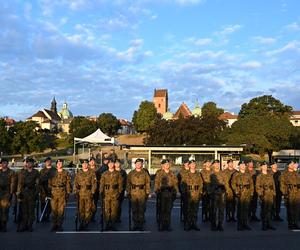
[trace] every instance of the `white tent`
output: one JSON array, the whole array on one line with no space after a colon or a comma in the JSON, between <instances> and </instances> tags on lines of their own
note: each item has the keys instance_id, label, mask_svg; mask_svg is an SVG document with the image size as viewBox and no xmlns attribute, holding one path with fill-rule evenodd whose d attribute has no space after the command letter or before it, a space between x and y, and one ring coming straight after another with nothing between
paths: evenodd
<instances>
[{"instance_id":1,"label":"white tent","mask_svg":"<svg viewBox=\"0 0 300 250\"><path fill-rule=\"evenodd\" d=\"M75 163L76 148L76 144L82 144L83 148L83 153L84 151L84 146L85 144L104 145L114 145L118 144L114 137L110 137L105 134L99 129L98 128L95 132L83 138L74 138L74 145L73 160ZM88 158L90 158L90 148L89 151Z\"/></svg>"},{"instance_id":2,"label":"white tent","mask_svg":"<svg viewBox=\"0 0 300 250\"><path fill-rule=\"evenodd\" d=\"M110 137L105 134L99 129L97 129L94 133L90 134L90 135L83 138L74 138L74 143L84 143L101 144L115 144L115 138L111 137Z\"/></svg>"}]
</instances>

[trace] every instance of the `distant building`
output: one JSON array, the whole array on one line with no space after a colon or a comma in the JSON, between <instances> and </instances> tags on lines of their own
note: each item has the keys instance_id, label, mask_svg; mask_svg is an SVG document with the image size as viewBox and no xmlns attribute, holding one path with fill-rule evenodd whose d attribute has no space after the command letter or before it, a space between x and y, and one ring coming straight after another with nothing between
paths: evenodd
<instances>
[{"instance_id":1,"label":"distant building","mask_svg":"<svg viewBox=\"0 0 300 250\"><path fill-rule=\"evenodd\" d=\"M60 112L58 114L57 111L57 103L54 97L51 102L51 106L50 110L48 109L44 109L40 110L36 113L30 117L25 120L30 121L34 121L38 123L41 129L49 129L47 130L53 131L69 133L69 127L71 122L73 118L73 114L72 113L68 108L68 106L66 102L64 104Z\"/></svg>"},{"instance_id":2,"label":"distant building","mask_svg":"<svg viewBox=\"0 0 300 250\"><path fill-rule=\"evenodd\" d=\"M185 119L190 117L191 115L192 117L192 113L186 104L183 102L175 113L173 117L174 120L181 118L184 118Z\"/></svg>"},{"instance_id":3,"label":"distant building","mask_svg":"<svg viewBox=\"0 0 300 250\"><path fill-rule=\"evenodd\" d=\"M125 119L118 119L119 122L121 127L118 131L118 132L116 133L125 135L128 134L133 134L134 132L134 128L132 123Z\"/></svg>"},{"instance_id":4,"label":"distant building","mask_svg":"<svg viewBox=\"0 0 300 250\"><path fill-rule=\"evenodd\" d=\"M1 118L0 116L0 119L3 119L6 124L6 128L7 130L12 127L13 127L16 122L15 120L6 116Z\"/></svg>"},{"instance_id":5,"label":"distant building","mask_svg":"<svg viewBox=\"0 0 300 250\"><path fill-rule=\"evenodd\" d=\"M158 113L162 115L163 115L167 112L168 108L168 93L167 89L155 89L154 92L153 102L157 110L157 114Z\"/></svg>"},{"instance_id":6,"label":"distant building","mask_svg":"<svg viewBox=\"0 0 300 250\"><path fill-rule=\"evenodd\" d=\"M292 111L292 116L290 117L290 121L293 125L293 126L297 127L300 126L300 111Z\"/></svg>"},{"instance_id":7,"label":"distant building","mask_svg":"<svg viewBox=\"0 0 300 250\"><path fill-rule=\"evenodd\" d=\"M225 112L219 116L219 119L224 121L225 123L226 121L227 126L229 127L233 126L231 125L238 120L238 115L236 115L233 113L227 112Z\"/></svg>"}]
</instances>

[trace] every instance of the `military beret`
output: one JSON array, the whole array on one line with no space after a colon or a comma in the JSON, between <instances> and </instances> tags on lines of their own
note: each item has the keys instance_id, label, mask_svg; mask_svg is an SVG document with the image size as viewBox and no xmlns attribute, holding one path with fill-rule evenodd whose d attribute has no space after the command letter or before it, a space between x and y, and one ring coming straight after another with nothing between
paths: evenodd
<instances>
[{"instance_id":1,"label":"military beret","mask_svg":"<svg viewBox=\"0 0 300 250\"><path fill-rule=\"evenodd\" d=\"M103 158L103 161L109 161L109 158Z\"/></svg>"},{"instance_id":2,"label":"military beret","mask_svg":"<svg viewBox=\"0 0 300 250\"><path fill-rule=\"evenodd\" d=\"M293 163L293 164L297 162L293 159L292 159L287 162L288 164L288 165Z\"/></svg>"},{"instance_id":3,"label":"military beret","mask_svg":"<svg viewBox=\"0 0 300 250\"><path fill-rule=\"evenodd\" d=\"M91 156L90 161L96 161L96 160L93 156L92 158Z\"/></svg>"},{"instance_id":4,"label":"military beret","mask_svg":"<svg viewBox=\"0 0 300 250\"><path fill-rule=\"evenodd\" d=\"M82 165L84 163L89 163L89 160L87 159L82 159L81 161Z\"/></svg>"},{"instance_id":5,"label":"military beret","mask_svg":"<svg viewBox=\"0 0 300 250\"><path fill-rule=\"evenodd\" d=\"M115 162L115 163L119 162L117 163L121 163L121 160L120 159L116 159Z\"/></svg>"},{"instance_id":6,"label":"military beret","mask_svg":"<svg viewBox=\"0 0 300 250\"><path fill-rule=\"evenodd\" d=\"M163 159L161 162L161 164L165 164L171 162L167 159Z\"/></svg>"},{"instance_id":7,"label":"military beret","mask_svg":"<svg viewBox=\"0 0 300 250\"><path fill-rule=\"evenodd\" d=\"M141 162L142 164L144 161L144 160L140 158L137 158L135 161L135 163Z\"/></svg>"},{"instance_id":8,"label":"military beret","mask_svg":"<svg viewBox=\"0 0 300 250\"><path fill-rule=\"evenodd\" d=\"M111 158L110 160L109 158L109 163L115 163L117 161L115 159Z\"/></svg>"},{"instance_id":9,"label":"military beret","mask_svg":"<svg viewBox=\"0 0 300 250\"><path fill-rule=\"evenodd\" d=\"M231 160L230 158L228 161L227 159L227 164L234 161L232 159Z\"/></svg>"},{"instance_id":10,"label":"military beret","mask_svg":"<svg viewBox=\"0 0 300 250\"><path fill-rule=\"evenodd\" d=\"M184 158L182 162L185 164L185 163L189 163L189 159L187 158L185 158L185 160Z\"/></svg>"},{"instance_id":11,"label":"military beret","mask_svg":"<svg viewBox=\"0 0 300 250\"><path fill-rule=\"evenodd\" d=\"M216 163L220 163L220 161L216 159L212 162L212 164Z\"/></svg>"},{"instance_id":12,"label":"military beret","mask_svg":"<svg viewBox=\"0 0 300 250\"><path fill-rule=\"evenodd\" d=\"M240 160L238 164L238 165L245 164L245 161L244 160Z\"/></svg>"},{"instance_id":13,"label":"military beret","mask_svg":"<svg viewBox=\"0 0 300 250\"><path fill-rule=\"evenodd\" d=\"M267 165L268 165L266 161L264 161L260 163L260 166Z\"/></svg>"},{"instance_id":14,"label":"military beret","mask_svg":"<svg viewBox=\"0 0 300 250\"><path fill-rule=\"evenodd\" d=\"M26 158L26 162L29 163L34 163L35 162L33 158Z\"/></svg>"},{"instance_id":15,"label":"military beret","mask_svg":"<svg viewBox=\"0 0 300 250\"><path fill-rule=\"evenodd\" d=\"M45 158L44 162L48 161L52 161L51 157L49 156Z\"/></svg>"},{"instance_id":16,"label":"military beret","mask_svg":"<svg viewBox=\"0 0 300 250\"><path fill-rule=\"evenodd\" d=\"M273 165L277 164L277 161L275 160L270 162L270 166Z\"/></svg>"},{"instance_id":17,"label":"military beret","mask_svg":"<svg viewBox=\"0 0 300 250\"><path fill-rule=\"evenodd\" d=\"M56 163L61 162L63 163L65 161L62 159L58 159L57 158Z\"/></svg>"},{"instance_id":18,"label":"military beret","mask_svg":"<svg viewBox=\"0 0 300 250\"><path fill-rule=\"evenodd\" d=\"M203 163L204 164L208 162L212 162L209 160L204 160Z\"/></svg>"},{"instance_id":19,"label":"military beret","mask_svg":"<svg viewBox=\"0 0 300 250\"><path fill-rule=\"evenodd\" d=\"M189 161L189 164L197 162L193 159Z\"/></svg>"}]
</instances>

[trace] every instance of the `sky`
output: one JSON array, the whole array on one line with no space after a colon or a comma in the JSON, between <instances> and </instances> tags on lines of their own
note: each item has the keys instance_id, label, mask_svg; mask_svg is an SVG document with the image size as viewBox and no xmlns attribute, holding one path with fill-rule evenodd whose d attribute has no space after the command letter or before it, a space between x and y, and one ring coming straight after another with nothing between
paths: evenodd
<instances>
[{"instance_id":1,"label":"sky","mask_svg":"<svg viewBox=\"0 0 300 250\"><path fill-rule=\"evenodd\" d=\"M168 88L170 110L174 113L183 101L192 109L197 99L202 106L204 102L212 101L227 111L238 112L242 104L257 96L268 94L280 99L284 103L290 105L296 110L300 107L300 0L142 0L137 1L125 0L12 0L0 2L0 116L8 116L22 121L42 108L49 108L51 100L55 96L60 110L65 99L74 115L98 115L104 112L109 112L120 118L130 119L142 100L152 100L154 88Z\"/></svg>"}]
</instances>

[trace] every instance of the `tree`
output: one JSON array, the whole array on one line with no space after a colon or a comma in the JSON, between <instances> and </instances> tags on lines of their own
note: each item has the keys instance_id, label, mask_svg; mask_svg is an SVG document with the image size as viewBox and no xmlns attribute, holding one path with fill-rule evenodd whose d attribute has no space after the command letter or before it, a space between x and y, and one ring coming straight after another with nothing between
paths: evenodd
<instances>
[{"instance_id":1,"label":"tree","mask_svg":"<svg viewBox=\"0 0 300 250\"><path fill-rule=\"evenodd\" d=\"M217 103L211 102L206 102L208 103L204 103L202 107L202 116L214 116L218 117L225 112L224 111L222 108L218 108L216 104Z\"/></svg>"},{"instance_id":2,"label":"tree","mask_svg":"<svg viewBox=\"0 0 300 250\"><path fill-rule=\"evenodd\" d=\"M97 122L98 126L102 131L110 136L116 135L118 130L119 128L120 130L120 124L118 120L113 114L109 113L103 113L98 117Z\"/></svg>"},{"instance_id":3,"label":"tree","mask_svg":"<svg viewBox=\"0 0 300 250\"><path fill-rule=\"evenodd\" d=\"M11 144L12 137L10 132L11 131L7 130L6 123L4 119L0 119L0 154L3 153L9 153L11 150L10 146Z\"/></svg>"},{"instance_id":4,"label":"tree","mask_svg":"<svg viewBox=\"0 0 300 250\"><path fill-rule=\"evenodd\" d=\"M75 137L82 138L87 136L92 133L96 131L97 127L97 123L94 121L93 121L81 116L77 116L79 117L74 117L70 125L70 138L72 142L74 138Z\"/></svg>"},{"instance_id":5,"label":"tree","mask_svg":"<svg viewBox=\"0 0 300 250\"><path fill-rule=\"evenodd\" d=\"M220 135L226 125L223 121L212 115L208 115L201 118L192 117L185 119L180 119L173 121L160 120L156 120L154 124L149 130L148 136L145 141L146 144L151 145L185 145L218 144L223 143L223 139Z\"/></svg>"},{"instance_id":6,"label":"tree","mask_svg":"<svg viewBox=\"0 0 300 250\"><path fill-rule=\"evenodd\" d=\"M157 113L157 111L154 104L152 102L146 101L142 101L139 107L138 111L135 111L132 119L135 129L139 132L147 132L150 128L150 127L154 125L155 122L159 117Z\"/></svg>"},{"instance_id":7,"label":"tree","mask_svg":"<svg viewBox=\"0 0 300 250\"><path fill-rule=\"evenodd\" d=\"M279 116L285 116L289 117L291 115L292 107L285 105L275 98L270 95L265 95L263 96L257 97L252 99L249 103L245 103L243 104L239 113L239 117L242 118L249 116L264 116L270 114L270 115Z\"/></svg>"},{"instance_id":8,"label":"tree","mask_svg":"<svg viewBox=\"0 0 300 250\"><path fill-rule=\"evenodd\" d=\"M269 161L271 161L273 151L278 151L282 149L288 148L290 145L290 138L293 131L293 127L289 120L285 117L277 117L273 115L266 116L250 116L240 119L233 124L231 128L226 131L227 135L225 135L228 144L246 144L246 150L255 153L259 153L262 157L266 152L269 157Z\"/></svg>"}]
</instances>

